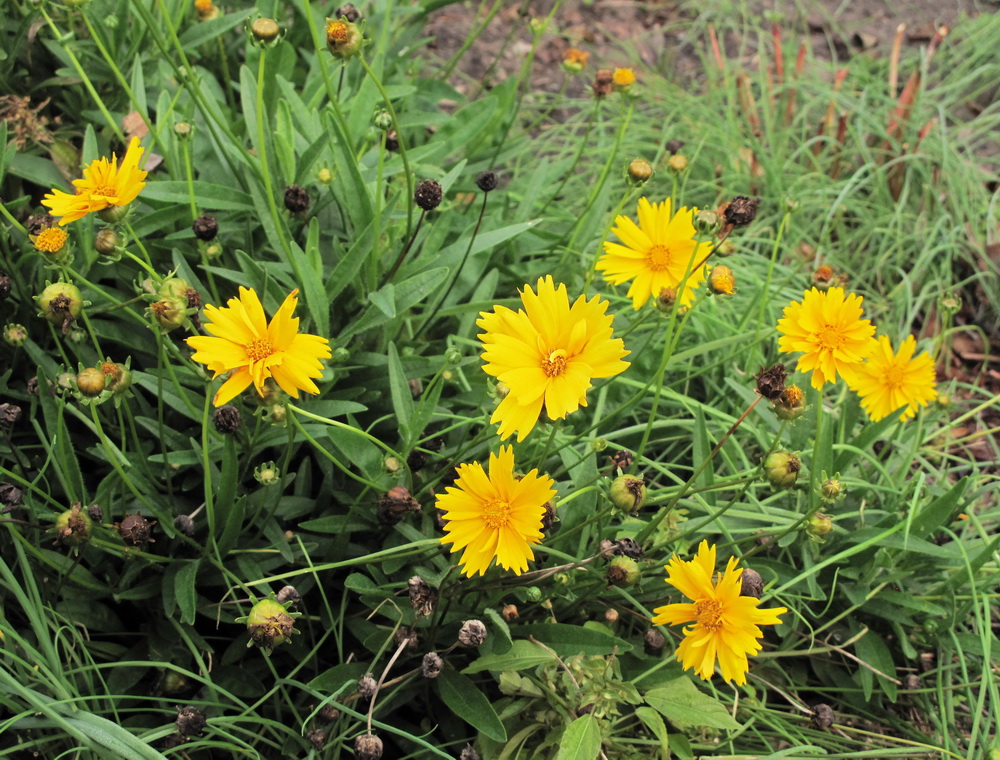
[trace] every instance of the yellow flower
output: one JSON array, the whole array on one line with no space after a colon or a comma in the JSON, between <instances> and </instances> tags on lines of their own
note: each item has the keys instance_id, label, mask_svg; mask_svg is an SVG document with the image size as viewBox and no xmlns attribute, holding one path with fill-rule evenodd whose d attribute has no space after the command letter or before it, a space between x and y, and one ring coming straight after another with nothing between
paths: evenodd
<instances>
[{"instance_id":1,"label":"yellow flower","mask_svg":"<svg viewBox=\"0 0 1000 760\"><path fill-rule=\"evenodd\" d=\"M31 237L33 243L36 250L47 253L57 253L61 251L67 240L68 236L65 230L55 227L51 227L43 230L36 235Z\"/></svg>"},{"instance_id":2,"label":"yellow flower","mask_svg":"<svg viewBox=\"0 0 1000 760\"><path fill-rule=\"evenodd\" d=\"M454 487L447 488L445 494L437 496L437 507L444 511L446 536L441 539L442 544L452 544L451 553L464 549L460 562L466 575L484 574L495 558L499 565L520 575L534 558L531 545L542 540L542 520L545 510L545 503L555 495L552 479L533 470L518 480L514 475L514 459L511 446L500 448L499 454L490 454L488 477L480 463L462 464L457 468L458 476Z\"/></svg>"},{"instance_id":3,"label":"yellow flower","mask_svg":"<svg viewBox=\"0 0 1000 760\"><path fill-rule=\"evenodd\" d=\"M612 339L612 316L605 314L609 303L596 296L588 300L582 295L570 306L566 285L557 286L550 275L537 281L537 294L526 284L520 296L525 309L516 311L498 305L493 312L481 312L477 325L485 331L478 336L484 345L484 371L506 385L509 391L492 415L491 423L500 422L499 435L504 440L516 431L520 443L535 425L543 408L551 419L560 419L587 403L586 394L594 379L616 376L630 365L621 359L628 354L621 339Z\"/></svg>"},{"instance_id":4,"label":"yellow flower","mask_svg":"<svg viewBox=\"0 0 1000 760\"><path fill-rule=\"evenodd\" d=\"M875 349L874 327L869 320L861 320L863 298L852 293L845 297L843 288L831 287L824 292L814 288L806 292L801 303L793 301L784 309L783 318L778 321L777 328L782 335L779 339L779 350L786 353L804 352L797 365L800 371L812 371L812 387L819 389L827 382L836 382L838 373L848 380L864 358Z\"/></svg>"},{"instance_id":5,"label":"yellow flower","mask_svg":"<svg viewBox=\"0 0 1000 760\"><path fill-rule=\"evenodd\" d=\"M311 379L321 377L323 368L320 360L331 357L328 339L314 335L298 333L299 319L292 316L297 303L297 289L289 294L268 324L260 301L254 289L239 287L239 297L230 299L227 307L205 306L205 316L209 321L204 329L213 335L188 337L187 342L196 352L191 358L206 365L217 377L226 372L233 372L216 394L213 403L217 406L225 404L244 390L252 383L259 394L264 395L264 382L269 376L287 393L296 398L300 389L316 394L320 391Z\"/></svg>"},{"instance_id":6,"label":"yellow flower","mask_svg":"<svg viewBox=\"0 0 1000 760\"><path fill-rule=\"evenodd\" d=\"M564 52L562 65L565 70L570 73L579 73L585 68L589 59L589 53L575 48L569 48Z\"/></svg>"},{"instance_id":7,"label":"yellow flower","mask_svg":"<svg viewBox=\"0 0 1000 760\"><path fill-rule=\"evenodd\" d=\"M916 342L911 334L902 343L894 355L889 337L880 336L875 350L847 381L850 388L859 394L862 406L872 421L878 421L900 408L907 407L899 419L904 420L914 417L919 408L926 405L937 397L934 363L927 351L913 359Z\"/></svg>"},{"instance_id":8,"label":"yellow flower","mask_svg":"<svg viewBox=\"0 0 1000 760\"><path fill-rule=\"evenodd\" d=\"M675 554L667 566L668 582L694 601L690 603L674 603L655 609L653 623L659 625L694 624L684 628L684 639L676 650L677 657L685 669L692 668L704 680L711 679L717 658L723 679L745 685L748 668L747 654L758 654L762 647L758 640L763 634L758 626L780 624L780 615L788 611L784 607L759 609L759 599L752 596L742 596L742 569L738 569L738 558L730 557L725 572L713 583L716 563L716 547L703 540L694 559L682 562Z\"/></svg>"},{"instance_id":9,"label":"yellow flower","mask_svg":"<svg viewBox=\"0 0 1000 760\"><path fill-rule=\"evenodd\" d=\"M625 245L605 241L603 255L595 267L614 285L633 280L627 294L632 299L634 308L638 310L651 298L657 298L664 289L677 289L684 279L685 272L691 267L680 303L686 307L693 300L695 288L706 278L706 269L701 263L712 252L712 244L708 242L696 243L693 218L698 209L680 208L674 215L670 198L658 204L652 204L644 197L638 201L638 226L626 216L617 216L616 227L612 230Z\"/></svg>"},{"instance_id":10,"label":"yellow flower","mask_svg":"<svg viewBox=\"0 0 1000 760\"><path fill-rule=\"evenodd\" d=\"M83 179L72 180L77 193L71 194L55 189L43 198L42 205L48 207L53 216L60 217L59 225L63 225L81 218L92 212L100 211L110 206L125 207L134 200L145 185L146 172L137 168L144 152L138 138L133 137L119 168L115 153L110 160L103 157L92 162L83 170Z\"/></svg>"},{"instance_id":11,"label":"yellow flower","mask_svg":"<svg viewBox=\"0 0 1000 760\"><path fill-rule=\"evenodd\" d=\"M711 290L715 293L721 295L733 295L735 291L735 278L731 269L723 265L717 265L712 268L709 278L709 285Z\"/></svg>"},{"instance_id":12,"label":"yellow flower","mask_svg":"<svg viewBox=\"0 0 1000 760\"><path fill-rule=\"evenodd\" d=\"M619 68L614 71L612 79L615 86L619 88L626 88L632 85L636 80L636 76L633 70L629 68Z\"/></svg>"}]
</instances>

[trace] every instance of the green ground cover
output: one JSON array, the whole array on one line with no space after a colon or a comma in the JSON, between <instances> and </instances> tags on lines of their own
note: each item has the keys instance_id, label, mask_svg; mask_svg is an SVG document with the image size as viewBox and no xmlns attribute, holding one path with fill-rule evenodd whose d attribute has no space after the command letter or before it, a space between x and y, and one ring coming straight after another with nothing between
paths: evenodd
<instances>
[{"instance_id":1,"label":"green ground cover","mask_svg":"<svg viewBox=\"0 0 1000 760\"><path fill-rule=\"evenodd\" d=\"M975 17L899 59L858 56L836 67L813 54L779 18L766 28L743 7L692 6L680 26L700 62L694 78L636 61L627 41L578 61L585 97L535 88L531 61L561 34L560 13L516 19L529 40L521 73L484 88L461 65L468 47L431 51L425 24L449 3L372 1L353 14L303 0L246 7L179 0L95 0L65 4L10 1L0 22L0 324L0 578L0 756L16 758L647 758L978 758L998 756L996 392L989 351L997 330L996 81L1000 15ZM916 363L907 379L873 351L873 328L896 349L913 335ZM834 362L839 376L820 383L807 346ZM612 278L608 254L618 251L640 274ZM863 296L863 317L835 304L837 294ZM724 55L712 39L741 40L740 55ZM662 219L638 208L673 199ZM480 21L504 3L483 3Z\"/></svg>"}]
</instances>

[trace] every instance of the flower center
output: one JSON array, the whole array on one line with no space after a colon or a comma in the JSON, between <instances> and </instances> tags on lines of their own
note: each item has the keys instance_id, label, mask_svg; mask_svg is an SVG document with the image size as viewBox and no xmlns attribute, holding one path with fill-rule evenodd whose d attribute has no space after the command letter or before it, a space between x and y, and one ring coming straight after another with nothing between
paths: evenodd
<instances>
[{"instance_id":1,"label":"flower center","mask_svg":"<svg viewBox=\"0 0 1000 760\"><path fill-rule=\"evenodd\" d=\"M903 385L903 371L901 367L897 366L888 366L883 371L882 379L885 386L892 390L899 390Z\"/></svg>"},{"instance_id":2,"label":"flower center","mask_svg":"<svg viewBox=\"0 0 1000 760\"><path fill-rule=\"evenodd\" d=\"M97 196L107 199L112 199L117 197L117 188L113 186L97 186L89 193L93 196Z\"/></svg>"},{"instance_id":3,"label":"flower center","mask_svg":"<svg viewBox=\"0 0 1000 760\"><path fill-rule=\"evenodd\" d=\"M568 359L566 350L562 349L558 349L550 352L547 357L542 360L541 367L544 374L548 377L556 377L562 374L565 370Z\"/></svg>"},{"instance_id":4,"label":"flower center","mask_svg":"<svg viewBox=\"0 0 1000 760\"><path fill-rule=\"evenodd\" d=\"M713 632L719 630L722 626L722 617L723 609L721 603L712 599L706 599L696 602L695 607L695 613L697 618L697 622L702 626Z\"/></svg>"},{"instance_id":5,"label":"flower center","mask_svg":"<svg viewBox=\"0 0 1000 760\"><path fill-rule=\"evenodd\" d=\"M327 27L327 36L329 41L341 43L347 41L349 34L347 25L342 21L331 21Z\"/></svg>"},{"instance_id":6,"label":"flower center","mask_svg":"<svg viewBox=\"0 0 1000 760\"><path fill-rule=\"evenodd\" d=\"M490 529L497 529L505 526L509 523L511 507L508 502L498 498L491 500L484 505L482 515L483 520Z\"/></svg>"},{"instance_id":7,"label":"flower center","mask_svg":"<svg viewBox=\"0 0 1000 760\"><path fill-rule=\"evenodd\" d=\"M662 271L669 268L672 256L671 251L668 247L660 244L655 244L648 250L646 258L648 267L653 271Z\"/></svg>"},{"instance_id":8,"label":"flower center","mask_svg":"<svg viewBox=\"0 0 1000 760\"><path fill-rule=\"evenodd\" d=\"M246 352L249 358L254 361L260 361L267 358L275 352L274 348L270 341L263 339L256 339L245 347Z\"/></svg>"},{"instance_id":9,"label":"flower center","mask_svg":"<svg viewBox=\"0 0 1000 760\"><path fill-rule=\"evenodd\" d=\"M821 348L829 350L836 350L842 347L845 342L846 338L842 330L837 325L823 324L816 334L816 339Z\"/></svg>"}]
</instances>

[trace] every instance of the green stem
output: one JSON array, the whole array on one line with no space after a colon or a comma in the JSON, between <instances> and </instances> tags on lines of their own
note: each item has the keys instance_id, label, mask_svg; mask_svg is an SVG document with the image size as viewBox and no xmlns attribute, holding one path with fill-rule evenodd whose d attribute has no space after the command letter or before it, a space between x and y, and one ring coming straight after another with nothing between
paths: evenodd
<instances>
[{"instance_id":1,"label":"green stem","mask_svg":"<svg viewBox=\"0 0 1000 760\"><path fill-rule=\"evenodd\" d=\"M309 434L302 425L297 416L300 411L295 411L297 408L290 404L287 406L289 414L288 417L299 433L312 445L315 450L326 458L345 474L352 479L360 483L377 492L381 490L378 485L362 476L352 472L348 466L343 463L327 449L319 444L314 437ZM326 422L333 422L328 420L323 420Z\"/></svg>"}]
</instances>

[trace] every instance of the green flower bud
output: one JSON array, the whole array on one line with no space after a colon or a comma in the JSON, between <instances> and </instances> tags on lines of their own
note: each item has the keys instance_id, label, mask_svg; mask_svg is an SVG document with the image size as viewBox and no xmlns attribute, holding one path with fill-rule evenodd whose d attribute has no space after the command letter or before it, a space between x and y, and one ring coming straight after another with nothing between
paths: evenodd
<instances>
[{"instance_id":1,"label":"green flower bud","mask_svg":"<svg viewBox=\"0 0 1000 760\"><path fill-rule=\"evenodd\" d=\"M298 632L294 627L294 619L302 613L290 613L285 606L273 599L269 598L257 602L251 609L248 615L237 619L237 621L246 623L248 632L251 638L248 647L255 644L269 654L277 646L290 641L293 634Z\"/></svg>"},{"instance_id":2,"label":"green flower bud","mask_svg":"<svg viewBox=\"0 0 1000 760\"><path fill-rule=\"evenodd\" d=\"M65 511L58 516L55 523L54 530L57 535L58 541L67 546L77 547L89 541L92 534L93 522L87 513L82 510L80 502L74 502L71 509Z\"/></svg>"},{"instance_id":3,"label":"green flower bud","mask_svg":"<svg viewBox=\"0 0 1000 760\"><path fill-rule=\"evenodd\" d=\"M628 475L620 475L612 483L609 493L612 503L621 511L634 515L642 507L646 497L647 491L644 478L640 476Z\"/></svg>"},{"instance_id":4,"label":"green flower bud","mask_svg":"<svg viewBox=\"0 0 1000 760\"><path fill-rule=\"evenodd\" d=\"M806 531L811 538L817 539L827 535L831 532L833 526L832 519L824 513L820 512L812 514L806 524Z\"/></svg>"},{"instance_id":5,"label":"green flower bud","mask_svg":"<svg viewBox=\"0 0 1000 760\"><path fill-rule=\"evenodd\" d=\"M4 326L3 336L5 341L12 346L17 347L24 345L28 338L28 333L26 328L22 325L15 323L10 323Z\"/></svg>"},{"instance_id":6,"label":"green flower bud","mask_svg":"<svg viewBox=\"0 0 1000 760\"><path fill-rule=\"evenodd\" d=\"M634 559L624 556L616 556L609 565L606 576L609 585L613 585L623 587L632 585L639 579L641 575L638 564Z\"/></svg>"},{"instance_id":7,"label":"green flower bud","mask_svg":"<svg viewBox=\"0 0 1000 760\"><path fill-rule=\"evenodd\" d=\"M105 390L106 384L106 378L104 374L100 369L94 368L87 368L80 371L76 377L76 384L77 388L82 395L89 398L94 398L98 396Z\"/></svg>"},{"instance_id":8,"label":"green flower bud","mask_svg":"<svg viewBox=\"0 0 1000 760\"><path fill-rule=\"evenodd\" d=\"M280 470L273 461L269 461L258 466L254 471L254 477L261 485L268 486L277 483L280 479Z\"/></svg>"},{"instance_id":9,"label":"green flower bud","mask_svg":"<svg viewBox=\"0 0 1000 760\"><path fill-rule=\"evenodd\" d=\"M770 453L765 459L763 464L765 473L767 479L775 489L786 489L794 486L801 468L801 460L794 454L785 450L779 450Z\"/></svg>"}]
</instances>

